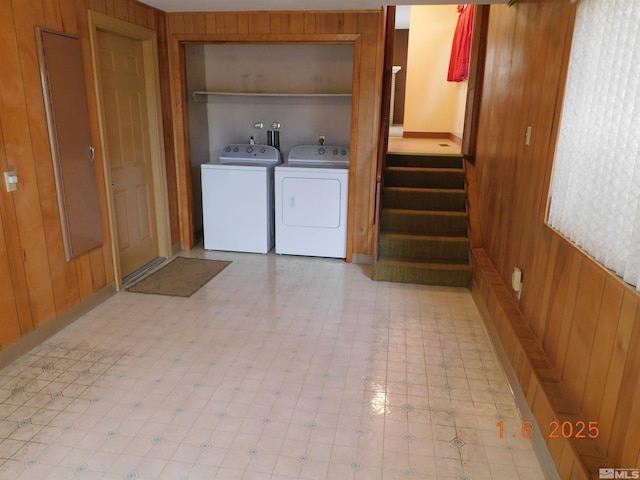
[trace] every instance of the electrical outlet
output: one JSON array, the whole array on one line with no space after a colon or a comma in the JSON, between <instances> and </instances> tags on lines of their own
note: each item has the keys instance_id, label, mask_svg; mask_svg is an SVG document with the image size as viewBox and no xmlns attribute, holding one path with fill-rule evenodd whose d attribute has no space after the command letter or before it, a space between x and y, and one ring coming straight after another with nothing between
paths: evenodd
<instances>
[{"instance_id":1,"label":"electrical outlet","mask_svg":"<svg viewBox=\"0 0 640 480\"><path fill-rule=\"evenodd\" d=\"M518 300L521 298L522 288L523 283L522 280L522 272L519 267L514 267L512 274L512 288L516 292Z\"/></svg>"},{"instance_id":2,"label":"electrical outlet","mask_svg":"<svg viewBox=\"0 0 640 480\"><path fill-rule=\"evenodd\" d=\"M17 190L18 177L16 171L10 171L8 172L4 172L4 176L6 189L7 192L12 192Z\"/></svg>"},{"instance_id":3,"label":"electrical outlet","mask_svg":"<svg viewBox=\"0 0 640 480\"><path fill-rule=\"evenodd\" d=\"M319 135L318 138L318 142L320 145L324 145L326 141L326 136L324 135Z\"/></svg>"}]
</instances>

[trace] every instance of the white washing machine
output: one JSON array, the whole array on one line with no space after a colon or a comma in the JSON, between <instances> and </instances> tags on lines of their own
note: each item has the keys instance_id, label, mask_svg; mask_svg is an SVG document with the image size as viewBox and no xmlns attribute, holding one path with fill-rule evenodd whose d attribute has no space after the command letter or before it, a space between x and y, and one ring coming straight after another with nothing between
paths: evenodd
<instances>
[{"instance_id":1,"label":"white washing machine","mask_svg":"<svg viewBox=\"0 0 640 480\"><path fill-rule=\"evenodd\" d=\"M203 215L204 249L260 253L268 253L274 246L274 168L280 161L280 152L272 146L262 145L233 144L224 147L218 159L208 164L201 164Z\"/></svg>"},{"instance_id":2,"label":"white washing machine","mask_svg":"<svg viewBox=\"0 0 640 480\"><path fill-rule=\"evenodd\" d=\"M309 145L295 146L290 152L286 163L275 166L275 191L276 253L310 256L345 258L346 252L349 167L349 158L350 152L348 147Z\"/></svg>"}]
</instances>

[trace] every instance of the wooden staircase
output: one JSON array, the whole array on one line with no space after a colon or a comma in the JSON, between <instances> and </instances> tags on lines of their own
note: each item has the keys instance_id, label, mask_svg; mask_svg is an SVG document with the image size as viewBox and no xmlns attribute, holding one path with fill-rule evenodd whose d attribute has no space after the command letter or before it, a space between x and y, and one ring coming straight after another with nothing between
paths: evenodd
<instances>
[{"instance_id":1,"label":"wooden staircase","mask_svg":"<svg viewBox=\"0 0 640 480\"><path fill-rule=\"evenodd\" d=\"M373 280L448 286L469 287L471 280L471 269L469 263L469 250L467 200L463 159L461 155L436 155L394 154L388 153L386 160L386 167L384 171L378 257L373 270Z\"/></svg>"}]
</instances>

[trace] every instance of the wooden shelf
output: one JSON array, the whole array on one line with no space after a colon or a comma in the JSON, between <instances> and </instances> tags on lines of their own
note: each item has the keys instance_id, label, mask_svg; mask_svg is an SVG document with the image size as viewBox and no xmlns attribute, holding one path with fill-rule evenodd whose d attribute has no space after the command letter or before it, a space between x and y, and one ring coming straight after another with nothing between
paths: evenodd
<instances>
[{"instance_id":1,"label":"wooden shelf","mask_svg":"<svg viewBox=\"0 0 640 480\"><path fill-rule=\"evenodd\" d=\"M192 94L195 101L199 103L203 103L207 102L209 97L277 97L300 98L334 97L351 97L352 93L269 93L249 92L245 93L237 92L200 91L199 91L194 91Z\"/></svg>"}]
</instances>

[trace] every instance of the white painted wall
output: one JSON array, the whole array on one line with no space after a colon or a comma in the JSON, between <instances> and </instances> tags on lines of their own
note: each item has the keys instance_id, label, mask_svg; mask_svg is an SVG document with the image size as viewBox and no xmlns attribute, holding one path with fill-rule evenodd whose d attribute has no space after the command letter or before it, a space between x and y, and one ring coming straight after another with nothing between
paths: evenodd
<instances>
[{"instance_id":1,"label":"white painted wall","mask_svg":"<svg viewBox=\"0 0 640 480\"><path fill-rule=\"evenodd\" d=\"M351 93L353 84L353 45L250 45L216 44L205 46L206 86L207 91L237 92L300 93ZM293 145L317 143L319 135L326 135L326 144L346 146L350 145L351 127L351 97L267 97L211 96L208 103L209 153L212 158L217 158L221 149L229 143L248 143L252 135L258 143L267 143L267 132L274 121L281 124L280 133L281 153L285 159ZM264 129L253 128L258 121L264 124Z\"/></svg>"},{"instance_id":2,"label":"white painted wall","mask_svg":"<svg viewBox=\"0 0 640 480\"><path fill-rule=\"evenodd\" d=\"M405 107L404 132L445 132L462 137L467 89L467 82L454 83L446 81L453 38L458 18L457 7L453 5L413 5L411 11L408 54L407 79L407 89Z\"/></svg>"}]
</instances>

